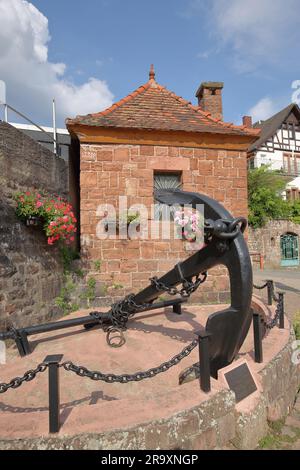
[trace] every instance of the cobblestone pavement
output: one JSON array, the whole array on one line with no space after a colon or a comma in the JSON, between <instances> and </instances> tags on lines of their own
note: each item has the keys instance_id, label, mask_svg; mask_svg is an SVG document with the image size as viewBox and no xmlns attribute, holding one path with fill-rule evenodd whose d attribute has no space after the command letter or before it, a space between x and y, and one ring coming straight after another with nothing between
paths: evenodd
<instances>
[{"instance_id":1,"label":"cobblestone pavement","mask_svg":"<svg viewBox=\"0 0 300 470\"><path fill-rule=\"evenodd\" d=\"M275 270L254 271L254 282L261 285L267 279L273 279L275 284L276 291L281 291L285 292L285 312L292 322L296 316L300 319L300 269L279 269ZM300 393L298 393L294 408L284 422L277 422L271 427L268 435L260 441L260 449L285 449L300 450ZM262 292L253 290L256 293ZM265 288L264 295L267 293Z\"/></svg>"}]
</instances>

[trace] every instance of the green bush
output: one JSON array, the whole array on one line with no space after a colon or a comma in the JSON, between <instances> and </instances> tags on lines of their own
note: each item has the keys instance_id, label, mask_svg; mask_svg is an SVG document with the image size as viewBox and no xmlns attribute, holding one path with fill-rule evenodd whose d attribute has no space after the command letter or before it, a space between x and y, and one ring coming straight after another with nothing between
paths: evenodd
<instances>
[{"instance_id":1,"label":"green bush","mask_svg":"<svg viewBox=\"0 0 300 470\"><path fill-rule=\"evenodd\" d=\"M298 340L300 340L300 311L298 311L295 315L294 319L293 324L294 329L296 338Z\"/></svg>"},{"instance_id":2,"label":"green bush","mask_svg":"<svg viewBox=\"0 0 300 470\"><path fill-rule=\"evenodd\" d=\"M281 194L285 187L287 181L283 178L283 174L280 172L271 170L268 166L260 166L262 167L249 170L248 175L248 191L249 213L249 224L254 228L263 227L270 219L287 219L300 224L300 201L296 201L292 202L283 200Z\"/></svg>"}]
</instances>

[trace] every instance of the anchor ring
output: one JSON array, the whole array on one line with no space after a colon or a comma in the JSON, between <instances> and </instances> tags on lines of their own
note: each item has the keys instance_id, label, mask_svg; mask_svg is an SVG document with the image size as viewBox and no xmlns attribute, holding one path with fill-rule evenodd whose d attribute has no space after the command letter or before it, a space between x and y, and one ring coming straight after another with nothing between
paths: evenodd
<instances>
[{"instance_id":1,"label":"anchor ring","mask_svg":"<svg viewBox=\"0 0 300 470\"><path fill-rule=\"evenodd\" d=\"M106 340L107 344L111 347L116 348L122 347L126 342L126 340L122 330L119 328L112 326L107 329ZM114 334L119 332L119 335ZM115 339L117 339L117 342L114 342Z\"/></svg>"}]
</instances>

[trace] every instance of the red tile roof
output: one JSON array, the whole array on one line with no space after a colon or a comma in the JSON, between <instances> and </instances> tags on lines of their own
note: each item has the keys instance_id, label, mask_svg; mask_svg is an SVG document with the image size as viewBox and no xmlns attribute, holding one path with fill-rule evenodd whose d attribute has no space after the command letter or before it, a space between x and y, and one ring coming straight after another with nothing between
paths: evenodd
<instances>
[{"instance_id":1,"label":"red tile roof","mask_svg":"<svg viewBox=\"0 0 300 470\"><path fill-rule=\"evenodd\" d=\"M164 130L194 132L208 132L228 134L251 135L255 136L260 132L256 129L250 129L243 126L238 126L212 118L210 114L201 110L198 106L194 106L189 102L157 83L154 78L154 72L151 68L149 81L127 96L103 111L66 120L67 126L76 125L116 128L131 128L153 130Z\"/></svg>"}]
</instances>

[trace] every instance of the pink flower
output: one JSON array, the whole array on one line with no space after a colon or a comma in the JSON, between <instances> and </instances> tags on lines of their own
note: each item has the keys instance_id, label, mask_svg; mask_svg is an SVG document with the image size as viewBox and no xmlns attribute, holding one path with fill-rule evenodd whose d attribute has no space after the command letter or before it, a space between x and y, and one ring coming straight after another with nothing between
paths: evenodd
<instances>
[{"instance_id":1,"label":"pink flower","mask_svg":"<svg viewBox=\"0 0 300 470\"><path fill-rule=\"evenodd\" d=\"M43 204L41 201L40 202L39 200L36 204L37 209L38 208L44 205Z\"/></svg>"}]
</instances>

